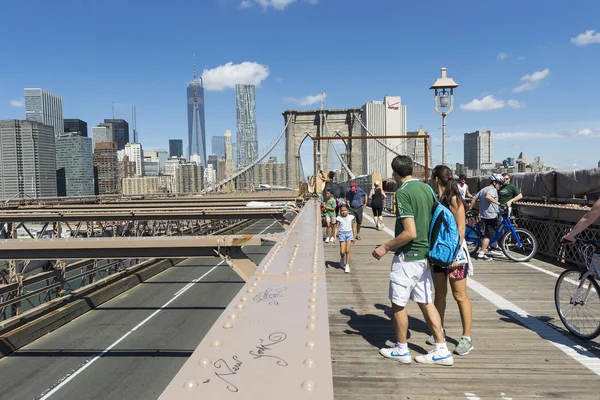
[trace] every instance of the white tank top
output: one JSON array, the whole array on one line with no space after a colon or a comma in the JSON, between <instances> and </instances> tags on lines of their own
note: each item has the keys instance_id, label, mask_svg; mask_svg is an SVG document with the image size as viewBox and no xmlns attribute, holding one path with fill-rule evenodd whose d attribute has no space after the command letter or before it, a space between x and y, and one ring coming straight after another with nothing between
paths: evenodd
<instances>
[{"instance_id":1,"label":"white tank top","mask_svg":"<svg viewBox=\"0 0 600 400\"><path fill-rule=\"evenodd\" d=\"M466 193L468 189L468 185L465 183L462 187L459 183L459 185L457 185L459 189L459 191L463 199L467 198L466 197Z\"/></svg>"}]
</instances>

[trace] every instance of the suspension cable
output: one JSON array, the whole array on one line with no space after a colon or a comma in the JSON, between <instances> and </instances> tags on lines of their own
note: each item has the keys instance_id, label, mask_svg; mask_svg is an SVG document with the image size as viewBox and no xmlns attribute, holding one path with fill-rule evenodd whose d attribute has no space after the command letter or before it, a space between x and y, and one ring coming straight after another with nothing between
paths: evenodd
<instances>
[{"instance_id":1,"label":"suspension cable","mask_svg":"<svg viewBox=\"0 0 600 400\"><path fill-rule=\"evenodd\" d=\"M335 152L342 165L344 168L348 173L351 179L355 179L355 176L351 170L345 162L336 147L335 144L332 143ZM327 132L328 135L331 136L327 121L327 117L323 120L325 121L325 125ZM338 131L334 132L339 135ZM342 139L341 136L340 139Z\"/></svg>"}]
</instances>

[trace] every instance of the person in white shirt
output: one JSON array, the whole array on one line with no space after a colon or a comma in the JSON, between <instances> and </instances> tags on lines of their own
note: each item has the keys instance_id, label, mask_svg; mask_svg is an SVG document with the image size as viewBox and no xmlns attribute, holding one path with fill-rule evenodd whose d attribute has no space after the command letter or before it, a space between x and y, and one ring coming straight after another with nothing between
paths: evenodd
<instances>
[{"instance_id":1,"label":"person in white shirt","mask_svg":"<svg viewBox=\"0 0 600 400\"><path fill-rule=\"evenodd\" d=\"M459 177L459 181L458 185L459 191L463 199L468 200L470 200L472 197L471 193L469 192L469 188L467 183L466 182L467 178L465 174L461 174Z\"/></svg>"},{"instance_id":2,"label":"person in white shirt","mask_svg":"<svg viewBox=\"0 0 600 400\"><path fill-rule=\"evenodd\" d=\"M355 243L356 239L356 231L357 229L354 215L349 213L349 208L345 203L340 208L340 214L336 219L338 222L335 227L337 236L340 244L340 266L344 266L345 273L350 273L350 250L351 244Z\"/></svg>"}]
</instances>

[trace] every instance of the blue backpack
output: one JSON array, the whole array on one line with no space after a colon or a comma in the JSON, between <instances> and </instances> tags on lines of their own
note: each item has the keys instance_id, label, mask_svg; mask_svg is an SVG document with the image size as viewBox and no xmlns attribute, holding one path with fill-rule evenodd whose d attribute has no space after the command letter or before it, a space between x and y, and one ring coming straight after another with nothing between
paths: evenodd
<instances>
[{"instance_id":1,"label":"blue backpack","mask_svg":"<svg viewBox=\"0 0 600 400\"><path fill-rule=\"evenodd\" d=\"M434 200L434 204L432 208L432 219L429 231L429 237L430 249L428 255L430 262L434 265L441 267L446 267L453 263L456 259L461 246L457 223L453 214L450 210L439 202L436 196L432 189L432 195Z\"/></svg>"}]
</instances>

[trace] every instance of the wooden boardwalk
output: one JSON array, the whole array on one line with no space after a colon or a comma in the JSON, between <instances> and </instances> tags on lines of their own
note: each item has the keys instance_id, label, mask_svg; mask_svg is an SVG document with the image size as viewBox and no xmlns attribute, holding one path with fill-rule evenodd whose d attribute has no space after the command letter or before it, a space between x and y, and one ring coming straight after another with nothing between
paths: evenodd
<instances>
[{"instance_id":1,"label":"wooden boardwalk","mask_svg":"<svg viewBox=\"0 0 600 400\"><path fill-rule=\"evenodd\" d=\"M346 274L339 267L339 244L325 244L329 315L335 399L503 399L542 398L600 399L600 344L599 340L583 342L566 332L555 310L553 296L556 275L562 268L537 260L526 263L514 263L501 258L486 262L475 261L475 274L469 285L469 295L473 308L473 351L465 357L454 355L454 365L450 367L417 364L405 365L385 359L378 354L378 348L391 345L396 340L390 317L391 310L388 298L388 285L391 254L378 261L371 257L372 249L391 238L390 232L374 230L372 222L365 218L360 240L352 247L351 274ZM409 346L414 356L432 349L425 342L429 334L421 313L415 303L409 302L408 309L410 320ZM449 350L453 350L462 332L457 306L449 293L446 320ZM386 218L386 226L393 230L394 218Z\"/></svg>"}]
</instances>

